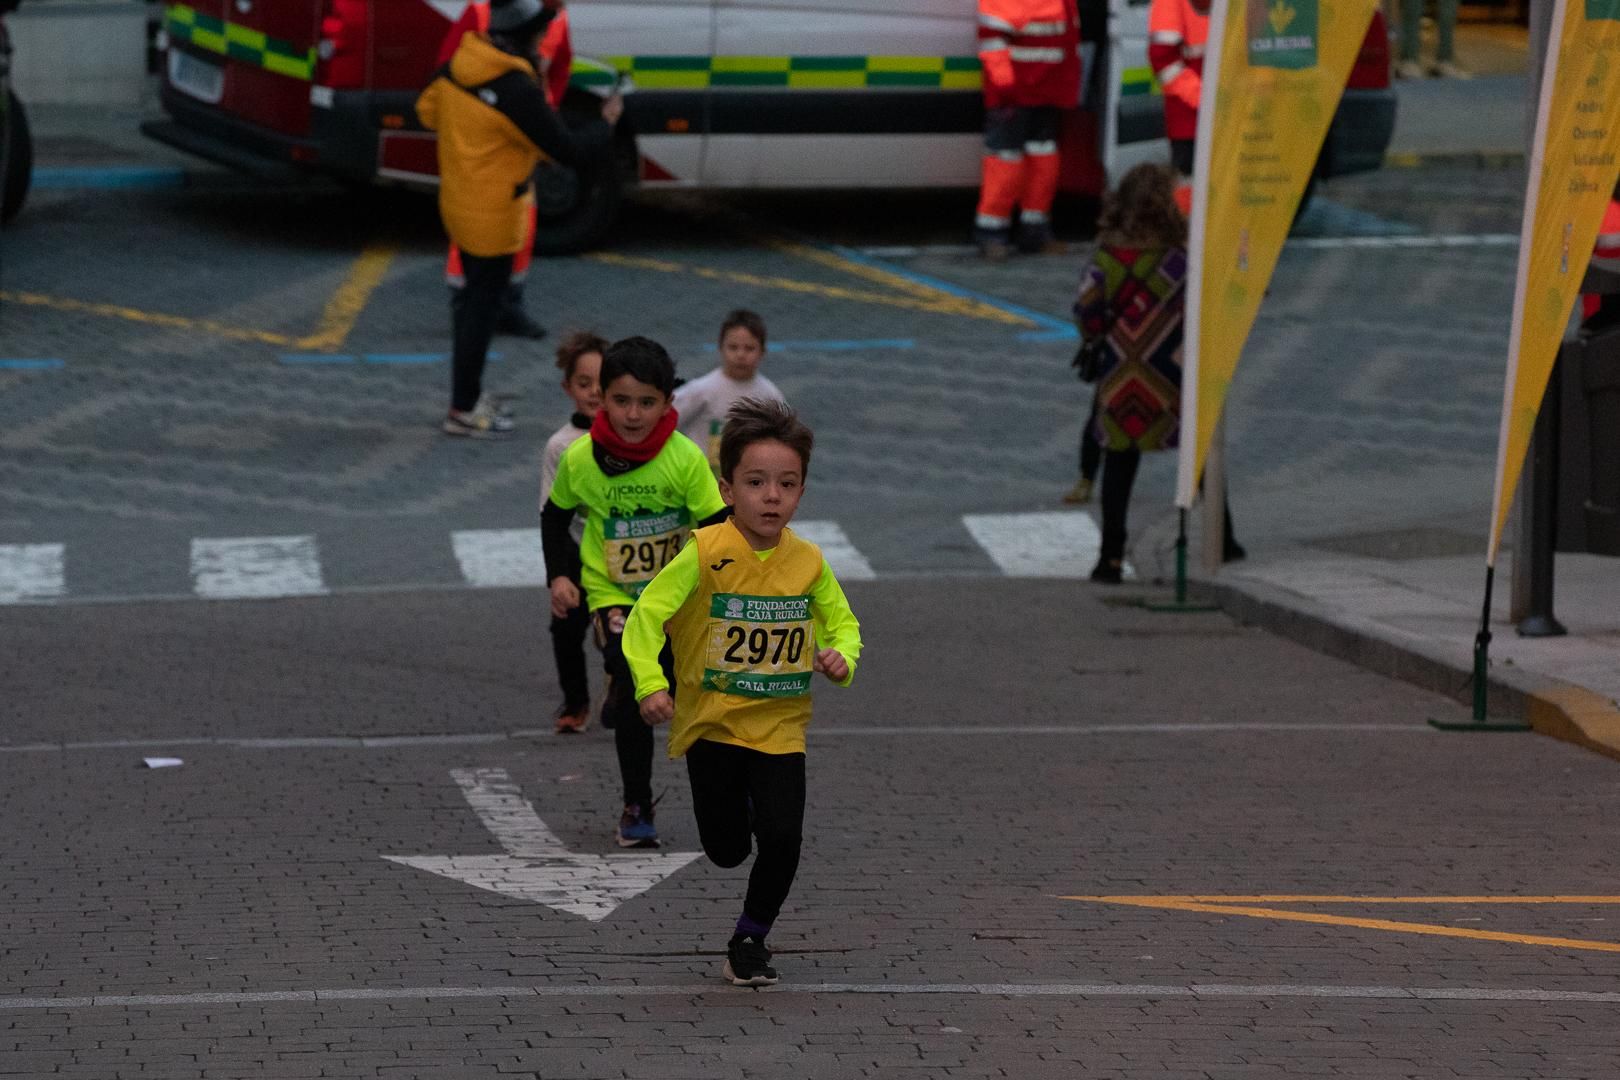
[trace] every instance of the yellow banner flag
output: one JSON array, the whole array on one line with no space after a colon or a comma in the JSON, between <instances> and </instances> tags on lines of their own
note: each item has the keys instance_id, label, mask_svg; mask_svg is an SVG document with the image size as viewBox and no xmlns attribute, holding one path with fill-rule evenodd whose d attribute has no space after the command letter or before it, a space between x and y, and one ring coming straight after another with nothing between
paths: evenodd
<instances>
[{"instance_id":1,"label":"yellow banner flag","mask_svg":"<svg viewBox=\"0 0 1620 1080\"><path fill-rule=\"evenodd\" d=\"M1606 207L1620 175L1620 69L1620 0L1555 0L1529 169L1501 422L1487 563L1494 567L1506 518L1518 483L1538 411L1598 235Z\"/></svg>"},{"instance_id":2,"label":"yellow banner flag","mask_svg":"<svg viewBox=\"0 0 1620 1080\"><path fill-rule=\"evenodd\" d=\"M1199 115L1190 232L1177 505L1190 507L1230 382L1378 1L1358 0L1213 0Z\"/></svg>"}]
</instances>

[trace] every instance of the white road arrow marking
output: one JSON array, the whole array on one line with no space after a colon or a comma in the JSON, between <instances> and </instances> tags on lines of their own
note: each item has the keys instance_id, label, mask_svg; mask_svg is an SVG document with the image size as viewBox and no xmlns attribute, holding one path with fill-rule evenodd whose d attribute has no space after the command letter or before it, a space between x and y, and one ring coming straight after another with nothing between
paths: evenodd
<instances>
[{"instance_id":1,"label":"white road arrow marking","mask_svg":"<svg viewBox=\"0 0 1620 1080\"><path fill-rule=\"evenodd\" d=\"M602 856L570 853L534 810L504 769L451 770L469 805L506 851L505 855L384 857L392 861L495 892L538 903L598 922L627 900L646 891L700 856L699 852L631 853Z\"/></svg>"}]
</instances>

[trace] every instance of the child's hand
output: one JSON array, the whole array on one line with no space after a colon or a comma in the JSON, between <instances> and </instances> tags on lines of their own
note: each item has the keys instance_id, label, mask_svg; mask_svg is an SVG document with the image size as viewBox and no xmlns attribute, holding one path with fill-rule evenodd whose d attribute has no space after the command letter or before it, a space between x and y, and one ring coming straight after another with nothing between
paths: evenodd
<instances>
[{"instance_id":1,"label":"child's hand","mask_svg":"<svg viewBox=\"0 0 1620 1080\"><path fill-rule=\"evenodd\" d=\"M648 695L639 704L640 712L644 722L650 726L654 726L671 721L674 715L674 702L668 691L660 690Z\"/></svg>"},{"instance_id":2,"label":"child's hand","mask_svg":"<svg viewBox=\"0 0 1620 1080\"><path fill-rule=\"evenodd\" d=\"M814 670L823 674L833 681L840 683L849 678L849 668L847 662L837 650L829 648L821 650L816 654L814 662Z\"/></svg>"},{"instance_id":3,"label":"child's hand","mask_svg":"<svg viewBox=\"0 0 1620 1080\"><path fill-rule=\"evenodd\" d=\"M571 610L579 606L581 602L580 589L566 576L560 576L553 580L550 587L551 611L554 617L561 619L566 618Z\"/></svg>"}]
</instances>

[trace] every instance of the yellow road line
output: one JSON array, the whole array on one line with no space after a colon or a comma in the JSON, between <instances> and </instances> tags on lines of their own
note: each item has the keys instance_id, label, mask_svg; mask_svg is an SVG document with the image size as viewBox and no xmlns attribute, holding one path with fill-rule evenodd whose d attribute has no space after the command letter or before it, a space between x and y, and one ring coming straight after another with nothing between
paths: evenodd
<instances>
[{"instance_id":1,"label":"yellow road line","mask_svg":"<svg viewBox=\"0 0 1620 1080\"><path fill-rule=\"evenodd\" d=\"M233 326L209 320L141 310L113 304L89 302L29 292L0 291L0 300L70 312L122 319L128 321L180 330L198 331L231 340L286 346L292 345L295 340L287 335L274 332Z\"/></svg>"},{"instance_id":2,"label":"yellow road line","mask_svg":"<svg viewBox=\"0 0 1620 1080\"><path fill-rule=\"evenodd\" d=\"M987 303L956 296L905 276L854 261L836 253L789 241L773 241L769 246L778 251L840 271L915 297L959 306L958 314L1020 326L1035 326L1033 321Z\"/></svg>"},{"instance_id":3,"label":"yellow road line","mask_svg":"<svg viewBox=\"0 0 1620 1080\"><path fill-rule=\"evenodd\" d=\"M380 284L397 252L394 245L377 245L364 250L326 306L317 329L312 333L296 340L298 347L320 351L333 351L345 341L373 293Z\"/></svg>"},{"instance_id":4,"label":"yellow road line","mask_svg":"<svg viewBox=\"0 0 1620 1080\"><path fill-rule=\"evenodd\" d=\"M884 305L932 313L964 316L1020 325L1034 325L1024 318L988 305L929 289L927 297L911 292L902 295L859 290L789 278L723 270L650 258L599 252L584 257L603 264L673 274L678 274L856 302Z\"/></svg>"},{"instance_id":5,"label":"yellow road line","mask_svg":"<svg viewBox=\"0 0 1620 1080\"><path fill-rule=\"evenodd\" d=\"M1382 931L1571 949L1576 950L1620 953L1620 943L1602 941L1458 928L1443 925L1363 918L1203 901L1177 897L1071 896L1064 899L1206 914L1217 914L1349 927ZM1343 901L1374 902L1369 898L1343 897ZM1519 897L1497 898L1497 902L1518 903ZM1591 902L1595 898L1574 898L1563 902ZM1292 902L1306 902L1297 897L1291 897ZM1471 898L1463 902L1485 902ZM1605 898L1600 902L1613 902L1613 898ZM1404 900L1409 898L1388 898L1392 900ZM1337 899L1320 902L1341 902Z\"/></svg>"},{"instance_id":6,"label":"yellow road line","mask_svg":"<svg viewBox=\"0 0 1620 1080\"><path fill-rule=\"evenodd\" d=\"M345 341L372 294L380 284L398 250L392 246L377 246L364 250L327 304L317 328L313 333L296 338L282 333L235 326L211 320L143 310L114 304L91 302L30 292L0 291L0 300L68 312L120 319L141 324L204 333L230 340L332 352Z\"/></svg>"}]
</instances>

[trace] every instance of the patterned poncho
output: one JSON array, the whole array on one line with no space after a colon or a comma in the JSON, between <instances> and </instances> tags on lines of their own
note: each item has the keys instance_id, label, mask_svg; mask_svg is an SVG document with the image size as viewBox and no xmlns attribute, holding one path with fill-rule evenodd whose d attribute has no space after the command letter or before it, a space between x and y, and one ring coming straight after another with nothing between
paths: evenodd
<instances>
[{"instance_id":1,"label":"patterned poncho","mask_svg":"<svg viewBox=\"0 0 1620 1080\"><path fill-rule=\"evenodd\" d=\"M1105 350L1097 385L1097 438L1103 446L1113 450L1155 450L1176 446L1179 424L1185 280L1189 263L1185 248L1132 248L1102 245L1084 270L1073 313L1084 340L1105 339Z\"/></svg>"}]
</instances>

